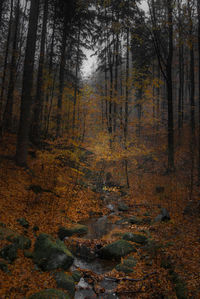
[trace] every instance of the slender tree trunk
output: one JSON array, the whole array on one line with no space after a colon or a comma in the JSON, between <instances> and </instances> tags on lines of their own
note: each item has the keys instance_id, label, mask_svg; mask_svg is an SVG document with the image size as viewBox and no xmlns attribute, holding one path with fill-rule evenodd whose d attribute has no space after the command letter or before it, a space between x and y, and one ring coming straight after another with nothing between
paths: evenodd
<instances>
[{"instance_id":1,"label":"slender tree trunk","mask_svg":"<svg viewBox=\"0 0 200 299\"><path fill-rule=\"evenodd\" d=\"M7 39L6 44L6 48L4 60L3 74L2 79L1 91L0 98L0 135L2 135L2 131L3 125L2 121L3 115L3 107L4 95L6 79L8 63L9 47L10 43L11 29L12 25L13 11L13 0L11 0L11 6L10 15L8 31Z\"/></svg>"},{"instance_id":2,"label":"slender tree trunk","mask_svg":"<svg viewBox=\"0 0 200 299\"><path fill-rule=\"evenodd\" d=\"M72 125L73 135L74 137L74 132L76 124L76 109L77 97L78 81L78 76L79 64L80 48L80 26L79 24L78 38L77 53L76 60L76 64L75 81L74 95L73 110L73 118Z\"/></svg>"},{"instance_id":3,"label":"slender tree trunk","mask_svg":"<svg viewBox=\"0 0 200 299\"><path fill-rule=\"evenodd\" d=\"M62 102L64 86L64 79L66 60L66 55L65 53L66 49L67 35L67 30L66 21L65 19L63 26L63 32L61 52L60 68L59 75L59 90L58 94L57 111L57 121L56 136L59 137L61 136L61 131L62 113Z\"/></svg>"},{"instance_id":4,"label":"slender tree trunk","mask_svg":"<svg viewBox=\"0 0 200 299\"><path fill-rule=\"evenodd\" d=\"M5 109L3 125L7 131L12 129L12 121L13 107L14 93L16 77L17 67L17 63L16 65L17 59L17 46L18 32L19 24L20 4L20 0L17 0L16 11L14 26L14 37L13 41L12 54L10 70L10 75L9 84L8 88L7 101Z\"/></svg>"},{"instance_id":5,"label":"slender tree trunk","mask_svg":"<svg viewBox=\"0 0 200 299\"><path fill-rule=\"evenodd\" d=\"M51 111L53 96L54 92L56 72L55 73L53 76L53 61L54 49L55 39L56 15L56 6L55 4L54 11L54 19L52 33L51 40L51 44L49 58L49 66L48 75L51 80L50 81L48 84L47 92L46 97L46 101L44 117L45 127L45 135L46 137L48 133L49 123ZM50 104L49 102L49 97L50 99ZM50 105L50 108L49 106Z\"/></svg>"},{"instance_id":6,"label":"slender tree trunk","mask_svg":"<svg viewBox=\"0 0 200 299\"><path fill-rule=\"evenodd\" d=\"M40 52L39 63L37 79L37 87L36 92L35 103L33 121L31 135L31 139L34 143L38 143L41 137L41 133L43 108L43 94L44 74L44 68L45 50L46 36L47 30L48 10L48 0L45 0L44 4L43 15L43 21L41 39Z\"/></svg>"},{"instance_id":7,"label":"slender tree trunk","mask_svg":"<svg viewBox=\"0 0 200 299\"><path fill-rule=\"evenodd\" d=\"M0 3L0 29L2 25L2 19L3 11L3 7L5 0L1 0Z\"/></svg>"},{"instance_id":8,"label":"slender tree trunk","mask_svg":"<svg viewBox=\"0 0 200 299\"><path fill-rule=\"evenodd\" d=\"M127 29L127 35L126 48L127 46L126 55L126 86L125 103L125 113L124 130L124 138L125 148L126 146L128 130L128 113L129 95L129 50L129 26Z\"/></svg>"},{"instance_id":9,"label":"slender tree trunk","mask_svg":"<svg viewBox=\"0 0 200 299\"><path fill-rule=\"evenodd\" d=\"M28 147L30 126L31 110L33 95L32 96L34 63L36 43L37 31L38 18L39 8L39 0L32 0L30 10L28 31L26 47L25 56L24 66L23 81L21 102L20 115L20 119L17 143L16 160L17 164L21 166L25 166L27 162Z\"/></svg>"},{"instance_id":10,"label":"slender tree trunk","mask_svg":"<svg viewBox=\"0 0 200 299\"><path fill-rule=\"evenodd\" d=\"M116 41L116 46L115 53L116 51L115 58L115 89L114 87L115 93L114 110L114 128L113 126L114 132L116 132L117 118L117 110L118 102L117 104L118 94L118 73L119 57L119 35L117 32Z\"/></svg>"},{"instance_id":11,"label":"slender tree trunk","mask_svg":"<svg viewBox=\"0 0 200 299\"><path fill-rule=\"evenodd\" d=\"M198 152L198 181L200 185L200 2L198 1L197 0L198 17L198 81L199 79L198 86L198 95L199 113L199 122L198 126L199 126L198 147L199 145Z\"/></svg>"},{"instance_id":12,"label":"slender tree trunk","mask_svg":"<svg viewBox=\"0 0 200 299\"><path fill-rule=\"evenodd\" d=\"M169 45L168 50L167 67L166 65L167 85L167 90L168 110L168 167L169 171L173 171L174 169L174 129L173 108L173 90L172 75L172 71L173 51L173 19L172 14L173 16L172 0L168 0L168 29L168 39Z\"/></svg>"}]
</instances>

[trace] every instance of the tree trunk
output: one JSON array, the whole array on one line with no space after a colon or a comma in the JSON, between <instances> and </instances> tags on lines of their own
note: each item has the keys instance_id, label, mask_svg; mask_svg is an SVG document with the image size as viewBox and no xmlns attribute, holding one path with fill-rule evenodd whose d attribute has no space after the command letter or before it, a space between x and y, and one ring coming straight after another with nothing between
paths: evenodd
<instances>
[{"instance_id":1,"label":"tree trunk","mask_svg":"<svg viewBox=\"0 0 200 299\"><path fill-rule=\"evenodd\" d=\"M77 97L78 81L78 76L79 64L80 48L80 26L79 24L78 38L77 53L76 60L76 64L75 81L74 95L73 110L73 119L72 124L73 136L74 134L74 133L76 125L76 107Z\"/></svg>"},{"instance_id":2,"label":"tree trunk","mask_svg":"<svg viewBox=\"0 0 200 299\"><path fill-rule=\"evenodd\" d=\"M8 88L7 101L5 109L3 125L5 128L8 131L12 129L12 122L13 106L13 102L14 92L16 79L17 63L16 65L17 59L17 47L18 31L19 25L20 5L20 0L18 0L17 3L16 7L16 11L14 27L14 36L13 43L12 54L10 70L10 75L9 84Z\"/></svg>"},{"instance_id":3,"label":"tree trunk","mask_svg":"<svg viewBox=\"0 0 200 299\"><path fill-rule=\"evenodd\" d=\"M128 110L129 94L129 28L127 28L127 41L126 48L127 46L126 55L126 86L125 103L125 114L124 131L124 138L125 148L126 146L127 137L128 131Z\"/></svg>"},{"instance_id":4,"label":"tree trunk","mask_svg":"<svg viewBox=\"0 0 200 299\"><path fill-rule=\"evenodd\" d=\"M48 10L48 0L45 0L44 4L43 17L43 21L41 39L40 51L39 64L37 80L37 88L36 92L35 103L33 121L31 136L31 140L35 143L38 143L41 137L42 116L43 104L43 93L44 73L44 68L45 48L46 36L47 30Z\"/></svg>"},{"instance_id":5,"label":"tree trunk","mask_svg":"<svg viewBox=\"0 0 200 299\"><path fill-rule=\"evenodd\" d=\"M169 42L168 50L168 54L166 70L167 82L167 90L168 110L168 170L173 172L174 168L174 129L173 108L173 91L172 74L172 70L173 50L173 16L172 0L168 0L168 6L167 4L168 14L168 44Z\"/></svg>"},{"instance_id":6,"label":"tree trunk","mask_svg":"<svg viewBox=\"0 0 200 299\"><path fill-rule=\"evenodd\" d=\"M65 52L66 50L66 46L67 30L66 21L65 19L63 26L63 30L62 34L63 34L62 38L61 55L60 65L59 78L59 90L58 94L57 111L57 121L56 136L59 137L61 136L61 131L62 113L62 102L64 86L64 79L66 60L66 56Z\"/></svg>"},{"instance_id":7,"label":"tree trunk","mask_svg":"<svg viewBox=\"0 0 200 299\"><path fill-rule=\"evenodd\" d=\"M199 79L198 86L198 95L199 113L199 126L198 147L199 145L198 152L198 181L200 185L200 3L198 0L197 4L198 14L198 81Z\"/></svg>"},{"instance_id":8,"label":"tree trunk","mask_svg":"<svg viewBox=\"0 0 200 299\"><path fill-rule=\"evenodd\" d=\"M3 105L4 98L4 94L5 88L6 78L8 63L9 47L10 43L11 29L12 25L13 9L13 0L11 0L11 6L10 15L8 31L7 39L6 44L6 48L4 60L3 74L2 78L2 82L0 98L0 135L2 135L2 131L3 125L2 121L3 115L3 109L4 103Z\"/></svg>"},{"instance_id":9,"label":"tree trunk","mask_svg":"<svg viewBox=\"0 0 200 299\"><path fill-rule=\"evenodd\" d=\"M36 43L37 33L38 16L39 10L39 0L32 0L30 10L28 31L26 47L25 56L23 77L23 81L21 101L20 115L20 119L18 135L17 141L16 160L17 164L21 166L25 166L27 162L27 158L29 138L31 112L31 110L33 95L32 97L33 87L33 79L34 63Z\"/></svg>"}]
</instances>

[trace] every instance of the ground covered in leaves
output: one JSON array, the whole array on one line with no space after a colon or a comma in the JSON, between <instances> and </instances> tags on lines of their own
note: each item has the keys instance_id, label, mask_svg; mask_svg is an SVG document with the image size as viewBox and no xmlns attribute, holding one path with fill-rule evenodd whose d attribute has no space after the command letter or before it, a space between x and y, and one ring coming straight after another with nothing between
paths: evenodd
<instances>
[{"instance_id":1,"label":"ground covered in leaves","mask_svg":"<svg viewBox=\"0 0 200 299\"><path fill-rule=\"evenodd\" d=\"M129 224L124 228L116 229L101 240L103 245L116 240L120 233L128 232L150 234L154 242L147 250L137 247L137 251L130 255L138 261L132 274L127 274L114 269L109 275L113 278L117 279L119 283L117 289L120 298L200 298L200 234L199 201L198 192L189 202L187 181L183 171L175 175L167 175L158 168L153 172L147 171L149 161L142 167L143 160L133 165L130 174L130 189L123 198L123 203L128 206L128 211L123 212L123 218L134 216L150 218L150 222L139 224ZM31 239L33 247L36 236L40 233L47 233L56 237L59 227L72 223L80 222L92 217L97 217L107 214L108 210L103 204L100 198L101 194L91 189L90 185L85 178L94 166L89 165L82 155L82 150L77 145L73 145L76 150L60 141L44 144L43 149L37 150L32 148L29 153L28 169L23 169L16 166L13 158L15 153L15 136L5 136L0 148L0 203L1 209L0 222L7 227L27 236ZM8 273L0 270L1 281L0 288L0 298L14 298L18 299L26 297L40 290L56 287L53 277L47 272L38 271L31 259L24 257L23 251L19 250L18 257L14 262L8 265ZM160 213L160 208L166 208L170 215L170 221L154 222L155 217ZM22 227L17 220L22 217L26 219L30 225L26 228ZM119 220L122 215L120 213L110 218L112 222ZM1 248L6 245L8 241L1 241ZM95 166L97 172L101 170L97 162ZM94 241L87 246L94 246ZM149 165L150 171L153 165Z\"/></svg>"}]
</instances>

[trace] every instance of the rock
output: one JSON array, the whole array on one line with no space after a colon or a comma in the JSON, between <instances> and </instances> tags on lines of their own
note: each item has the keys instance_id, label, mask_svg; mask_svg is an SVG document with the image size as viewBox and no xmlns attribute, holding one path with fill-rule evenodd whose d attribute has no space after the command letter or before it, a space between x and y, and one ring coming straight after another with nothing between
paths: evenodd
<instances>
[{"instance_id":1,"label":"rock","mask_svg":"<svg viewBox=\"0 0 200 299\"><path fill-rule=\"evenodd\" d=\"M119 240L112 243L101 248L99 252L100 257L105 258L119 259L120 258L127 255L128 254L132 252L136 252L136 249L128 242L124 240Z\"/></svg>"},{"instance_id":2,"label":"rock","mask_svg":"<svg viewBox=\"0 0 200 299\"><path fill-rule=\"evenodd\" d=\"M24 218L20 218L16 220L18 221L17 222L23 227L28 229L29 228L29 224L27 220Z\"/></svg>"},{"instance_id":3,"label":"rock","mask_svg":"<svg viewBox=\"0 0 200 299\"><path fill-rule=\"evenodd\" d=\"M132 273L133 271L134 270L130 268L123 264L118 264L115 268L118 272L122 272L126 274Z\"/></svg>"},{"instance_id":4,"label":"rock","mask_svg":"<svg viewBox=\"0 0 200 299\"><path fill-rule=\"evenodd\" d=\"M171 278L170 278L175 287L176 295L178 299L187 299L188 297L187 292L188 292L185 284L182 280L177 273L172 270L171 273Z\"/></svg>"},{"instance_id":5,"label":"rock","mask_svg":"<svg viewBox=\"0 0 200 299\"><path fill-rule=\"evenodd\" d=\"M123 263L119 264L115 267L117 271L122 272L124 272L126 274L132 273L133 271L133 267L135 267L137 263L137 261L132 257L128 257L127 259L123 260Z\"/></svg>"},{"instance_id":6,"label":"rock","mask_svg":"<svg viewBox=\"0 0 200 299\"><path fill-rule=\"evenodd\" d=\"M131 216L133 217L129 218L128 222L129 220L129 223L134 224L142 224L143 223L143 219L135 216Z\"/></svg>"},{"instance_id":7,"label":"rock","mask_svg":"<svg viewBox=\"0 0 200 299\"><path fill-rule=\"evenodd\" d=\"M13 244L10 244L5 246L1 249L0 253L0 257L1 257L6 260L10 262L12 262L17 259L17 252L18 248L17 246Z\"/></svg>"},{"instance_id":8,"label":"rock","mask_svg":"<svg viewBox=\"0 0 200 299\"><path fill-rule=\"evenodd\" d=\"M118 225L128 224L129 223L129 219L127 218L123 218L118 220L114 223Z\"/></svg>"},{"instance_id":9,"label":"rock","mask_svg":"<svg viewBox=\"0 0 200 299\"><path fill-rule=\"evenodd\" d=\"M129 210L129 208L125 203L121 202L120 204L119 202L118 209L120 211L125 212Z\"/></svg>"},{"instance_id":10,"label":"rock","mask_svg":"<svg viewBox=\"0 0 200 299\"><path fill-rule=\"evenodd\" d=\"M73 256L62 241L55 239L49 235L45 234L40 234L35 243L33 255L33 259L34 263L38 265L42 270L47 271L54 270L58 268L63 268L61 269L67 270L72 264L74 259Z\"/></svg>"},{"instance_id":11,"label":"rock","mask_svg":"<svg viewBox=\"0 0 200 299\"><path fill-rule=\"evenodd\" d=\"M149 239L145 236L140 234L134 234L132 233L128 232L123 235L123 239L129 241L141 244L145 244L147 241Z\"/></svg>"},{"instance_id":12,"label":"rock","mask_svg":"<svg viewBox=\"0 0 200 299\"><path fill-rule=\"evenodd\" d=\"M1 261L0 259L0 270L1 270L6 273L8 273L9 272L7 263L2 259Z\"/></svg>"},{"instance_id":13,"label":"rock","mask_svg":"<svg viewBox=\"0 0 200 299\"><path fill-rule=\"evenodd\" d=\"M72 272L72 276L75 282L79 282L82 276L81 272L80 272L77 270L76 270Z\"/></svg>"},{"instance_id":14,"label":"rock","mask_svg":"<svg viewBox=\"0 0 200 299\"><path fill-rule=\"evenodd\" d=\"M25 249L29 249L31 246L31 240L28 238L22 235L20 235L15 237L14 237L12 241L18 248L23 250Z\"/></svg>"},{"instance_id":15,"label":"rock","mask_svg":"<svg viewBox=\"0 0 200 299\"><path fill-rule=\"evenodd\" d=\"M74 235L82 235L87 234L88 230L88 227L84 225L78 224L75 225L69 228L65 228L63 227L59 228L58 235L58 237L62 240L66 237L68 237Z\"/></svg>"},{"instance_id":16,"label":"rock","mask_svg":"<svg viewBox=\"0 0 200 299\"><path fill-rule=\"evenodd\" d=\"M39 231L39 228L36 224L33 228L34 233L35 232Z\"/></svg>"},{"instance_id":17,"label":"rock","mask_svg":"<svg viewBox=\"0 0 200 299\"><path fill-rule=\"evenodd\" d=\"M73 297L74 297L75 291L75 283L73 277L68 274L67 274L64 272L59 272L55 274L55 278L57 285L58 288L61 288L67 290L70 296Z\"/></svg>"},{"instance_id":18,"label":"rock","mask_svg":"<svg viewBox=\"0 0 200 299\"><path fill-rule=\"evenodd\" d=\"M27 250L24 251L24 256L27 258L33 258L33 253L31 251Z\"/></svg>"},{"instance_id":19,"label":"rock","mask_svg":"<svg viewBox=\"0 0 200 299\"><path fill-rule=\"evenodd\" d=\"M161 210L161 214L159 214L159 215L155 217L155 222L168 221L170 220L170 216L169 213L166 208L162 208Z\"/></svg>"},{"instance_id":20,"label":"rock","mask_svg":"<svg viewBox=\"0 0 200 299\"><path fill-rule=\"evenodd\" d=\"M7 240L15 244L18 248L23 249L29 249L31 246L31 240L28 238L22 235L21 235L14 231L8 228L1 227L0 230L0 240Z\"/></svg>"},{"instance_id":21,"label":"rock","mask_svg":"<svg viewBox=\"0 0 200 299\"><path fill-rule=\"evenodd\" d=\"M40 292L34 294L28 297L28 299L70 299L70 298L67 294L62 291L54 289L47 289L45 290L44 290Z\"/></svg>"},{"instance_id":22,"label":"rock","mask_svg":"<svg viewBox=\"0 0 200 299\"><path fill-rule=\"evenodd\" d=\"M166 189L162 186L156 186L155 191L156 189L156 193L160 194L158 193L164 193L164 189Z\"/></svg>"},{"instance_id":23,"label":"rock","mask_svg":"<svg viewBox=\"0 0 200 299\"><path fill-rule=\"evenodd\" d=\"M137 262L137 260L136 259L132 257L128 257L128 258L123 260L123 264L126 266L131 268L136 266Z\"/></svg>"}]
</instances>

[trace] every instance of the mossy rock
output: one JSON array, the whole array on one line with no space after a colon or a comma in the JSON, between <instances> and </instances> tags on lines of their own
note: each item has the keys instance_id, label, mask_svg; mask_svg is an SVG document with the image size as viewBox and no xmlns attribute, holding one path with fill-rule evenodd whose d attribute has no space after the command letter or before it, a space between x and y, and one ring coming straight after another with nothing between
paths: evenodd
<instances>
[{"instance_id":1,"label":"mossy rock","mask_svg":"<svg viewBox=\"0 0 200 299\"><path fill-rule=\"evenodd\" d=\"M118 209L120 211L125 212L129 210L129 208L125 203L121 202L120 204L119 202Z\"/></svg>"},{"instance_id":2,"label":"mossy rock","mask_svg":"<svg viewBox=\"0 0 200 299\"><path fill-rule=\"evenodd\" d=\"M82 276L81 272L80 272L77 270L76 270L72 272L72 276L75 282L79 282Z\"/></svg>"},{"instance_id":3,"label":"mossy rock","mask_svg":"<svg viewBox=\"0 0 200 299\"><path fill-rule=\"evenodd\" d=\"M123 264L126 266L131 268L136 266L137 262L137 260L136 259L132 257L129 257L123 261Z\"/></svg>"},{"instance_id":4,"label":"mossy rock","mask_svg":"<svg viewBox=\"0 0 200 299\"><path fill-rule=\"evenodd\" d=\"M143 223L143 219L135 216L133 216L127 220L130 222L128 223L133 224L138 224L138 225Z\"/></svg>"},{"instance_id":5,"label":"mossy rock","mask_svg":"<svg viewBox=\"0 0 200 299\"><path fill-rule=\"evenodd\" d=\"M176 293L177 298L180 299L186 299L188 298L187 293L187 289L185 284L177 273L172 270L171 271L171 280L174 285Z\"/></svg>"},{"instance_id":6,"label":"mossy rock","mask_svg":"<svg viewBox=\"0 0 200 299\"><path fill-rule=\"evenodd\" d=\"M44 290L40 292L34 294L28 297L28 299L70 299L70 298L67 294L60 290L52 289L47 289L45 290Z\"/></svg>"},{"instance_id":7,"label":"mossy rock","mask_svg":"<svg viewBox=\"0 0 200 299\"><path fill-rule=\"evenodd\" d=\"M118 264L115 268L118 272L122 272L126 274L132 273L133 271L134 270L129 267L123 264Z\"/></svg>"},{"instance_id":8,"label":"mossy rock","mask_svg":"<svg viewBox=\"0 0 200 299\"><path fill-rule=\"evenodd\" d=\"M82 235L87 234L88 230L88 227L84 225L78 224L75 225L69 228L61 227L58 232L58 236L62 241L65 237L69 237L73 235Z\"/></svg>"},{"instance_id":9,"label":"mossy rock","mask_svg":"<svg viewBox=\"0 0 200 299\"><path fill-rule=\"evenodd\" d=\"M144 235L139 234L135 234L128 232L123 235L123 239L129 241L141 244L145 244L147 242L148 238Z\"/></svg>"},{"instance_id":10,"label":"mossy rock","mask_svg":"<svg viewBox=\"0 0 200 299\"><path fill-rule=\"evenodd\" d=\"M21 235L14 237L12 240L12 241L18 248L23 250L25 249L29 249L31 246L31 240L28 238L22 235Z\"/></svg>"},{"instance_id":11,"label":"mossy rock","mask_svg":"<svg viewBox=\"0 0 200 299\"><path fill-rule=\"evenodd\" d=\"M33 253L31 251L27 250L24 251L24 256L27 258L33 258Z\"/></svg>"},{"instance_id":12,"label":"mossy rock","mask_svg":"<svg viewBox=\"0 0 200 299\"><path fill-rule=\"evenodd\" d=\"M10 272L9 271L7 263L2 259L2 261L0 258L0 270L1 270L6 273Z\"/></svg>"},{"instance_id":13,"label":"mossy rock","mask_svg":"<svg viewBox=\"0 0 200 299\"><path fill-rule=\"evenodd\" d=\"M13 244L10 244L5 246L1 249L0 253L0 257L1 257L9 262L12 262L16 260L17 258L17 252L18 248L17 246Z\"/></svg>"},{"instance_id":14,"label":"mossy rock","mask_svg":"<svg viewBox=\"0 0 200 299\"><path fill-rule=\"evenodd\" d=\"M136 251L135 247L125 240L119 240L112 243L101 248L99 252L100 256L100 257L108 259L110 258L113 259L118 259L122 257L127 255L132 252L136 252Z\"/></svg>"},{"instance_id":15,"label":"mossy rock","mask_svg":"<svg viewBox=\"0 0 200 299\"><path fill-rule=\"evenodd\" d=\"M57 239L55 239L51 236L47 234L40 234L37 239L35 243L33 255L33 260L35 264L45 271L56 270L54 269L61 268L67 270L73 263L74 258L70 251L67 248L63 242Z\"/></svg>"},{"instance_id":16,"label":"mossy rock","mask_svg":"<svg viewBox=\"0 0 200 299\"><path fill-rule=\"evenodd\" d=\"M17 221L21 226L25 228L29 228L30 225L29 225L28 221L24 218L21 218L17 219Z\"/></svg>"},{"instance_id":17,"label":"mossy rock","mask_svg":"<svg viewBox=\"0 0 200 299\"><path fill-rule=\"evenodd\" d=\"M74 297L75 293L75 283L73 277L68 274L67 274L64 272L59 272L55 274L55 278L57 285L58 288L63 288L61 289L67 290L67 291L71 297Z\"/></svg>"},{"instance_id":18,"label":"mossy rock","mask_svg":"<svg viewBox=\"0 0 200 299\"><path fill-rule=\"evenodd\" d=\"M8 228L2 227L0 227L0 240L7 240L12 243L16 245L18 248L23 249L29 249L31 246L31 240L28 238Z\"/></svg>"}]
</instances>

